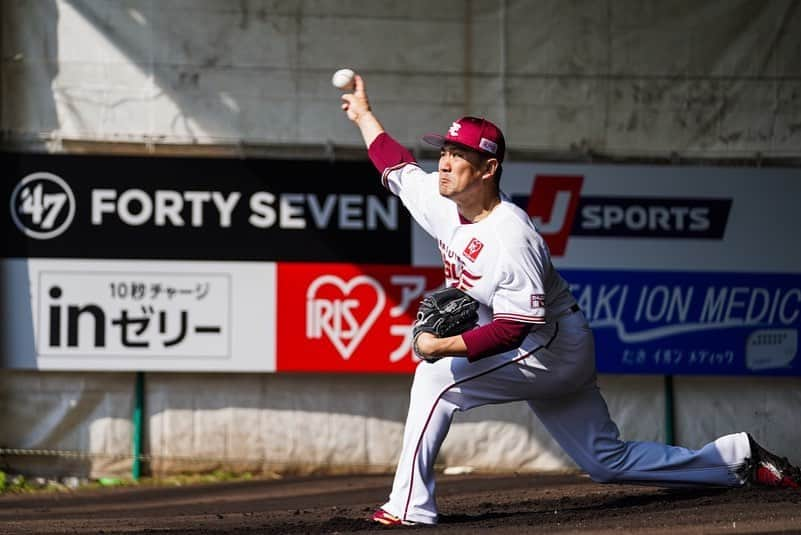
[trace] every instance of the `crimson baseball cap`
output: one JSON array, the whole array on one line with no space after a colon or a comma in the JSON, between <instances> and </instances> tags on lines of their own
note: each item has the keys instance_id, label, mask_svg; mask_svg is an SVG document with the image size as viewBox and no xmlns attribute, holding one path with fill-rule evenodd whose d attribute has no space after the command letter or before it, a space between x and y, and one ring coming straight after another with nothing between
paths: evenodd
<instances>
[{"instance_id":1,"label":"crimson baseball cap","mask_svg":"<svg viewBox=\"0 0 801 535\"><path fill-rule=\"evenodd\" d=\"M502 132L496 125L486 119L467 116L453 122L445 136L437 134L427 134L422 137L425 142L441 148L445 143L454 143L483 154L488 154L502 162L505 154L505 140Z\"/></svg>"}]
</instances>

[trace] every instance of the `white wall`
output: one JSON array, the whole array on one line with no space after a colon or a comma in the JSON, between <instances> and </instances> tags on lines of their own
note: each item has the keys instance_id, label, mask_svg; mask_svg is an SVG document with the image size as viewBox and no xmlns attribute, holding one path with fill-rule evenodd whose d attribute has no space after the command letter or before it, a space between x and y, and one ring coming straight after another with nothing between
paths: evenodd
<instances>
[{"instance_id":1,"label":"white wall","mask_svg":"<svg viewBox=\"0 0 801 535\"><path fill-rule=\"evenodd\" d=\"M158 474L224 469L258 472L391 472L399 456L411 376L365 375L174 374L154 373L146 375L145 422L145 453L153 458L145 465ZM0 419L3 423L2 446L36 450L77 451L89 454L84 458L47 458L12 455L3 460L12 469L45 474L72 472L94 477L130 474L134 375L123 373L86 373L5 371L0 378ZM801 381L797 378L719 378L675 377L675 437L678 443L695 449L721 435L747 430L770 449L801 463L798 449L797 408L801 402ZM526 472L576 469L573 463L547 433L523 402L485 407L457 415L437 461L442 466L469 466L481 471ZM663 378L655 376L603 376L599 382L624 439L665 441Z\"/></svg>"},{"instance_id":2,"label":"white wall","mask_svg":"<svg viewBox=\"0 0 801 535\"><path fill-rule=\"evenodd\" d=\"M41 139L60 150L63 140L196 144L310 146L361 147L359 135L339 111L339 94L328 81L335 68L349 65L365 74L375 108L391 132L412 147L423 132L443 131L455 117L466 113L485 115L504 126L512 150L576 159L587 153L632 157L677 155L709 158L798 157L801 150L801 32L801 6L791 0L756 1L558 0L388 1L355 0L334 2L139 0L20 0L2 3L2 127L9 139L31 143Z\"/></svg>"}]
</instances>

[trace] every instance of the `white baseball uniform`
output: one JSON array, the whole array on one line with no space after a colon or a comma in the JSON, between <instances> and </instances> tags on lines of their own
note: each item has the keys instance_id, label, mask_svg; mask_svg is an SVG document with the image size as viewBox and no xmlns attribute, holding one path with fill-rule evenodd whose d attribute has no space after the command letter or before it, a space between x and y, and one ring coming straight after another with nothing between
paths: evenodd
<instances>
[{"instance_id":1,"label":"white baseball uniform","mask_svg":"<svg viewBox=\"0 0 801 535\"><path fill-rule=\"evenodd\" d=\"M389 499L381 508L403 520L431 524L437 521L433 467L437 453L448 431L454 412L489 404L525 400L560 445L581 468L598 482L636 482L668 486L704 485L737 486L744 482L737 471L751 451L746 433L726 435L696 451L657 443L622 441L596 384L595 353L592 333L561 275L553 267L546 245L526 213L502 195L502 202L484 219L472 224L460 218L456 204L438 193L438 173L427 173L415 164L406 162L384 170L381 181L402 201L416 221L437 240L442 255L448 284L458 286L481 303L481 324L500 319L509 319L534 325L519 348L473 361L460 357L445 357L433 363L421 362L415 371L402 449Z\"/></svg>"}]
</instances>

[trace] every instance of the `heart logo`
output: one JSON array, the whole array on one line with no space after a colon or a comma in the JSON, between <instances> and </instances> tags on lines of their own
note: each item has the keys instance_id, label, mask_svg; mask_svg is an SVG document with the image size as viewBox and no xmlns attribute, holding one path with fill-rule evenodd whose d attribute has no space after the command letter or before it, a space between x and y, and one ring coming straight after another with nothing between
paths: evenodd
<instances>
[{"instance_id":1,"label":"heart logo","mask_svg":"<svg viewBox=\"0 0 801 535\"><path fill-rule=\"evenodd\" d=\"M319 339L324 334L328 337L344 360L348 360L383 310L386 302L386 296L380 283L370 276L360 275L352 278L347 282L334 275L324 275L314 280L307 289L306 298L306 336L310 339ZM355 310L360 309L363 305L361 301L351 296L360 286L367 286L375 292L375 304L361 323L354 314ZM327 285L335 286L340 292L342 298L319 297L320 289Z\"/></svg>"}]
</instances>

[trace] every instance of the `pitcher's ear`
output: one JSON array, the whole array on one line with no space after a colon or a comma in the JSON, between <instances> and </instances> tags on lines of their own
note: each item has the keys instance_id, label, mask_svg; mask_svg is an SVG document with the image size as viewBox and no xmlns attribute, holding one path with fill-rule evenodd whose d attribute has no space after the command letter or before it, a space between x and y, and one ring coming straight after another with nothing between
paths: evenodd
<instances>
[{"instance_id":1,"label":"pitcher's ear","mask_svg":"<svg viewBox=\"0 0 801 535\"><path fill-rule=\"evenodd\" d=\"M495 158L488 158L485 162L485 178L489 178L494 177L498 170L501 163Z\"/></svg>"}]
</instances>

